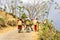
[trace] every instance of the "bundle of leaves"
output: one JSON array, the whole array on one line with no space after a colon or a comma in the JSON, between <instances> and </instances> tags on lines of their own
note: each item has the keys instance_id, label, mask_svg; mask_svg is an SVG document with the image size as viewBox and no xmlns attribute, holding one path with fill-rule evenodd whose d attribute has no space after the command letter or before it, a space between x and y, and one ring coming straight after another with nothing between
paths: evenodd
<instances>
[{"instance_id":1,"label":"bundle of leaves","mask_svg":"<svg viewBox=\"0 0 60 40\"><path fill-rule=\"evenodd\" d=\"M16 26L17 24L15 20L9 20L7 24L11 26Z\"/></svg>"},{"instance_id":2,"label":"bundle of leaves","mask_svg":"<svg viewBox=\"0 0 60 40\"><path fill-rule=\"evenodd\" d=\"M2 18L0 18L0 27L6 27L5 22L6 21Z\"/></svg>"},{"instance_id":3,"label":"bundle of leaves","mask_svg":"<svg viewBox=\"0 0 60 40\"><path fill-rule=\"evenodd\" d=\"M26 22L30 22L29 18L28 20L27 18Z\"/></svg>"},{"instance_id":4,"label":"bundle of leaves","mask_svg":"<svg viewBox=\"0 0 60 40\"><path fill-rule=\"evenodd\" d=\"M26 21L27 26L28 25L30 25L30 20L28 18Z\"/></svg>"},{"instance_id":5,"label":"bundle of leaves","mask_svg":"<svg viewBox=\"0 0 60 40\"><path fill-rule=\"evenodd\" d=\"M60 33L59 32L56 32L56 30L54 28L53 24L51 22L47 21L47 23L44 24L44 23L41 23L40 27L41 26L41 31L39 32L39 40L60 40ZM47 24L48 23L48 24Z\"/></svg>"},{"instance_id":6,"label":"bundle of leaves","mask_svg":"<svg viewBox=\"0 0 60 40\"><path fill-rule=\"evenodd\" d=\"M21 19L22 19L26 18L26 14L24 12L21 17Z\"/></svg>"}]
</instances>

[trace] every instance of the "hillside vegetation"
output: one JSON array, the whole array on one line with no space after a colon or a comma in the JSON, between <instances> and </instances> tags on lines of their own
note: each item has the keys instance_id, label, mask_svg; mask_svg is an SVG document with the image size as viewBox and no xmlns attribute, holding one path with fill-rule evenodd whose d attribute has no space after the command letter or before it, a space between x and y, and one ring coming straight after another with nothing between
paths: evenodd
<instances>
[{"instance_id":1,"label":"hillside vegetation","mask_svg":"<svg viewBox=\"0 0 60 40\"><path fill-rule=\"evenodd\" d=\"M11 14L13 13L9 13L2 11L0 11L0 30L4 30L3 29L8 27L12 27L16 26L16 22L17 24L16 20L18 20Z\"/></svg>"},{"instance_id":2,"label":"hillside vegetation","mask_svg":"<svg viewBox=\"0 0 60 40\"><path fill-rule=\"evenodd\" d=\"M44 23L41 23L40 26L41 28L39 34L39 40L60 40L60 32L59 32L56 30L55 30L53 25L51 21L50 23L47 19L46 21L48 22Z\"/></svg>"}]
</instances>

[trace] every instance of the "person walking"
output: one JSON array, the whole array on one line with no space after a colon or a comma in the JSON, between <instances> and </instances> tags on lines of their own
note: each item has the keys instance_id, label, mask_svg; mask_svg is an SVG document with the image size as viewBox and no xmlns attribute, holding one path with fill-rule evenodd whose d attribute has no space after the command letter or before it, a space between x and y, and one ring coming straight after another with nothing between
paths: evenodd
<instances>
[{"instance_id":1,"label":"person walking","mask_svg":"<svg viewBox=\"0 0 60 40\"><path fill-rule=\"evenodd\" d=\"M20 18L18 21L18 33L20 33L22 29L22 20Z\"/></svg>"},{"instance_id":2,"label":"person walking","mask_svg":"<svg viewBox=\"0 0 60 40\"><path fill-rule=\"evenodd\" d=\"M38 29L37 22L38 22L35 18L33 21L34 29L34 31L37 31Z\"/></svg>"},{"instance_id":3,"label":"person walking","mask_svg":"<svg viewBox=\"0 0 60 40\"><path fill-rule=\"evenodd\" d=\"M28 18L26 21L26 31L29 32L30 32L30 20Z\"/></svg>"},{"instance_id":4,"label":"person walking","mask_svg":"<svg viewBox=\"0 0 60 40\"><path fill-rule=\"evenodd\" d=\"M33 20L35 19L31 18L30 25L31 31L33 31Z\"/></svg>"}]
</instances>

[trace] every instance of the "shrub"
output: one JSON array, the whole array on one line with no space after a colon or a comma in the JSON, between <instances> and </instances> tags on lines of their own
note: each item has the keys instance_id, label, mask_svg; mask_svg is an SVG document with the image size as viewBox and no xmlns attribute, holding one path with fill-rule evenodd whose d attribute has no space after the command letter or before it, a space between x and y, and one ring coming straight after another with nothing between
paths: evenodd
<instances>
[{"instance_id":1,"label":"shrub","mask_svg":"<svg viewBox=\"0 0 60 40\"><path fill-rule=\"evenodd\" d=\"M11 26L16 26L16 21L14 20L9 20L7 24Z\"/></svg>"},{"instance_id":2,"label":"shrub","mask_svg":"<svg viewBox=\"0 0 60 40\"><path fill-rule=\"evenodd\" d=\"M2 27L6 27L5 22L6 21L2 18L0 18L0 26Z\"/></svg>"},{"instance_id":3,"label":"shrub","mask_svg":"<svg viewBox=\"0 0 60 40\"><path fill-rule=\"evenodd\" d=\"M54 27L52 23L50 22L48 22L48 24L41 23L41 27L42 27L41 31L39 33L39 40L60 40L60 33L54 30L56 29L52 28Z\"/></svg>"}]
</instances>

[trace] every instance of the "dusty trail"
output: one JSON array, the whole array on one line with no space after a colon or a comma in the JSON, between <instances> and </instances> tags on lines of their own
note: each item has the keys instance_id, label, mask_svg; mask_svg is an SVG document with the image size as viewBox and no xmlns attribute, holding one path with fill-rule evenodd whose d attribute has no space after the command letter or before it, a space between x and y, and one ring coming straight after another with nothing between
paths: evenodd
<instances>
[{"instance_id":1,"label":"dusty trail","mask_svg":"<svg viewBox=\"0 0 60 40\"><path fill-rule=\"evenodd\" d=\"M18 33L17 31L17 27L16 29L9 32L3 35L0 35L0 40L37 40L37 36L38 32L32 32L28 33L24 32L25 33Z\"/></svg>"}]
</instances>

